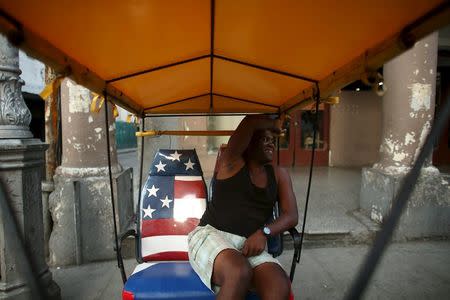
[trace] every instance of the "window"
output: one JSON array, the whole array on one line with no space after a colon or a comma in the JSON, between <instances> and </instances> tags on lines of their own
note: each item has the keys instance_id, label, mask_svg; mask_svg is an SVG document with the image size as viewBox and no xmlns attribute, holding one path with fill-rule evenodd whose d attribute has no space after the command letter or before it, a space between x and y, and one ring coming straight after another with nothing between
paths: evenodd
<instances>
[{"instance_id":1,"label":"window","mask_svg":"<svg viewBox=\"0 0 450 300\"><path fill-rule=\"evenodd\" d=\"M280 149L287 149L289 148L290 134L290 119L286 119L285 123L285 127L282 129L286 129L284 136L280 136L279 141Z\"/></svg>"},{"instance_id":2,"label":"window","mask_svg":"<svg viewBox=\"0 0 450 300\"><path fill-rule=\"evenodd\" d=\"M301 130L300 147L303 149L312 149L313 141L313 136L314 124L316 116L316 111L303 111L300 118ZM324 111L319 111L317 115L318 119L318 126L316 136L316 149L324 149L324 143L323 139L324 133Z\"/></svg>"}]
</instances>

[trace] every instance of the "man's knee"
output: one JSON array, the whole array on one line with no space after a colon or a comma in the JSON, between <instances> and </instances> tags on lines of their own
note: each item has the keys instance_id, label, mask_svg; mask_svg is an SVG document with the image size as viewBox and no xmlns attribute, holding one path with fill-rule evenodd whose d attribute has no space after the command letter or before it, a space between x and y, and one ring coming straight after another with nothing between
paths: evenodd
<instances>
[{"instance_id":1,"label":"man's knee","mask_svg":"<svg viewBox=\"0 0 450 300\"><path fill-rule=\"evenodd\" d=\"M274 278L260 289L259 292L261 296L262 299L288 299L290 294L291 288L291 284L289 279L285 276L281 277L282 276L274 276Z\"/></svg>"},{"instance_id":2,"label":"man's knee","mask_svg":"<svg viewBox=\"0 0 450 300\"><path fill-rule=\"evenodd\" d=\"M225 250L217 257L214 265L213 280L216 284L223 285L229 284L234 285L249 285L252 279L253 271L250 265L247 260L243 255L238 252L234 250Z\"/></svg>"},{"instance_id":3,"label":"man's knee","mask_svg":"<svg viewBox=\"0 0 450 300\"><path fill-rule=\"evenodd\" d=\"M225 280L233 281L234 282L244 284L250 284L251 281L253 276L253 271L250 265L244 257L242 260L235 260L231 262L229 266L228 273Z\"/></svg>"},{"instance_id":4,"label":"man's knee","mask_svg":"<svg viewBox=\"0 0 450 300\"><path fill-rule=\"evenodd\" d=\"M291 283L288 277L286 276L282 276L277 283L277 288L279 291L280 295L282 295L282 298L287 299L288 299L291 289Z\"/></svg>"},{"instance_id":5,"label":"man's knee","mask_svg":"<svg viewBox=\"0 0 450 300\"><path fill-rule=\"evenodd\" d=\"M267 265L263 265L257 268L255 275L255 284L257 288L258 292L262 299L288 299L291 289L291 284L289 279L285 272L279 267L268 264Z\"/></svg>"}]
</instances>

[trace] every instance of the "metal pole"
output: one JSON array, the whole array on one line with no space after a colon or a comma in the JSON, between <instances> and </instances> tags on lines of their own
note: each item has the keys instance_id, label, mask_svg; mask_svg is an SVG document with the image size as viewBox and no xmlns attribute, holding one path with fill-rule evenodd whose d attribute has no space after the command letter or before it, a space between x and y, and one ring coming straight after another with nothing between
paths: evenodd
<instances>
[{"instance_id":1,"label":"metal pole","mask_svg":"<svg viewBox=\"0 0 450 300\"><path fill-rule=\"evenodd\" d=\"M120 270L123 283L127 280L124 268L122 258L119 253L119 246L117 228L115 204L115 200L113 186L113 181L111 165L110 141L109 125L108 108L108 103L106 89L103 94L104 98L105 120L105 128L107 145L107 149L108 167L109 173L110 189L112 209L114 232L115 249L118 266Z\"/></svg>"},{"instance_id":2,"label":"metal pole","mask_svg":"<svg viewBox=\"0 0 450 300\"><path fill-rule=\"evenodd\" d=\"M234 131L227 130L205 131L159 131L152 130L148 131L136 132L136 137L153 136L169 135L178 136L230 136L232 135Z\"/></svg>"},{"instance_id":3,"label":"metal pole","mask_svg":"<svg viewBox=\"0 0 450 300\"><path fill-rule=\"evenodd\" d=\"M306 198L302 228L300 240L300 246L298 256L298 262L300 262L302 250L306 221L311 187L314 162L315 153L316 145L316 140L318 124L318 118L320 98L320 89L318 84L316 84L317 91L315 107L316 111L314 123L313 128L313 141L311 157L309 176L307 191Z\"/></svg>"}]
</instances>

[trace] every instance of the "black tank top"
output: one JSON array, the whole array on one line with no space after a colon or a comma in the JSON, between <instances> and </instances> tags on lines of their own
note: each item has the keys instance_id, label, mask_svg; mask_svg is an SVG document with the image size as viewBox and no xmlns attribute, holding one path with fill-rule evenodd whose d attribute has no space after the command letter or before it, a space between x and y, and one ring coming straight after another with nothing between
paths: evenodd
<instances>
[{"instance_id":1,"label":"black tank top","mask_svg":"<svg viewBox=\"0 0 450 300\"><path fill-rule=\"evenodd\" d=\"M267 184L266 188L261 188L254 185L251 180L248 168L245 164L238 173L231 177L226 179L216 179L214 175L213 182L212 198L207 208L200 221L200 226L211 225L217 229L245 237L249 236L264 225L268 221L272 214L273 208L277 198L277 186L273 166L269 164L265 166L267 176Z\"/></svg>"}]
</instances>

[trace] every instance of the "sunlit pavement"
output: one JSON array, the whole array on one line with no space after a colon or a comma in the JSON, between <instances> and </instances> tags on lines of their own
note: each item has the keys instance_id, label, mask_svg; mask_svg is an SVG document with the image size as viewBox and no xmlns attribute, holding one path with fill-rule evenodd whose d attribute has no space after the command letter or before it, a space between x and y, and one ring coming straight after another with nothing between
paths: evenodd
<instances>
[{"instance_id":1,"label":"sunlit pavement","mask_svg":"<svg viewBox=\"0 0 450 300\"><path fill-rule=\"evenodd\" d=\"M447 299L450 294L450 241L423 241L392 244L388 249L367 290L364 299ZM368 245L353 245L355 246L337 247L308 248L303 251L301 262L297 269L293 284L294 293L297 299L342 299L349 287L368 249ZM54 278L61 288L63 299L121 299L122 284L120 274L115 261L109 261L84 265L79 267L59 268L51 268ZM280 260L288 272L292 256L292 250L285 250ZM126 263L127 275L131 272L137 261L129 259Z\"/></svg>"}]
</instances>

